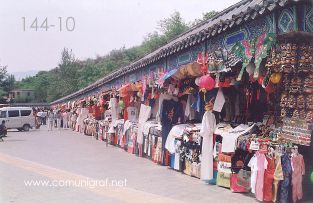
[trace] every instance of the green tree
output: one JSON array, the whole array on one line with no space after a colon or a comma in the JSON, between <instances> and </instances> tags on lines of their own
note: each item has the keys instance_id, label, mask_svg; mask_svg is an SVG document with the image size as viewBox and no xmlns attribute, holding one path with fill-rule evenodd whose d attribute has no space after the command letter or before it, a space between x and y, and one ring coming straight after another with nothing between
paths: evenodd
<instances>
[{"instance_id":1,"label":"green tree","mask_svg":"<svg viewBox=\"0 0 313 203\"><path fill-rule=\"evenodd\" d=\"M218 12L212 11L213 12L204 13L201 18L190 23L186 23L178 11L166 18L158 22L157 30L146 35L140 45L128 48L122 47L119 49L115 49L103 56L98 56L94 59L80 60L76 59L72 50L65 48L61 51L60 61L58 66L49 71L41 71L36 76L23 79L21 82L17 82L16 86L20 88L34 89L36 101L42 102L46 101L49 102L72 93L91 84L92 83L117 69L125 66L151 52L188 30L189 28L213 17Z\"/></svg>"},{"instance_id":2,"label":"green tree","mask_svg":"<svg viewBox=\"0 0 313 203\"><path fill-rule=\"evenodd\" d=\"M202 18L198 19L196 19L192 22L190 23L190 27L193 27L199 25L199 24L209 20L211 19L218 14L218 12L213 10L214 11L210 11L202 14Z\"/></svg>"},{"instance_id":3,"label":"green tree","mask_svg":"<svg viewBox=\"0 0 313 203\"><path fill-rule=\"evenodd\" d=\"M185 22L183 18L181 17L180 13L176 11L168 18L162 19L164 20L159 21L158 26L158 28L165 37L167 42L171 40L177 36L188 30L188 26Z\"/></svg>"},{"instance_id":4,"label":"green tree","mask_svg":"<svg viewBox=\"0 0 313 203\"><path fill-rule=\"evenodd\" d=\"M4 66L0 65L0 103L6 103L6 97L8 96L9 92L9 91L13 90L15 83L15 79L13 75L9 75L7 72L7 66Z\"/></svg>"}]
</instances>

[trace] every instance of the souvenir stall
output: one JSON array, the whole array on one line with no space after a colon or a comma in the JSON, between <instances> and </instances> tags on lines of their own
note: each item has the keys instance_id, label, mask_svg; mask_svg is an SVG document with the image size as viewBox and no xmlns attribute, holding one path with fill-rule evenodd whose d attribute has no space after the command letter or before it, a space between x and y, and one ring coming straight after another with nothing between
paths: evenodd
<instances>
[{"instance_id":1,"label":"souvenir stall","mask_svg":"<svg viewBox=\"0 0 313 203\"><path fill-rule=\"evenodd\" d=\"M299 150L311 145L312 123L311 92L312 56L312 44L302 38L300 41L287 35L283 36L276 36L267 34L251 40L238 43L233 48L233 52L240 56L244 56L241 70L237 78L241 83L241 89L235 96L231 95L236 91L228 92L223 89L225 100L223 110L215 116L221 121L217 126L214 133L221 141L215 143L216 161L218 162L216 184L223 187L229 188L234 192L253 192L259 201L287 202L291 201L295 202L302 199L302 177L305 173L305 155L301 154ZM229 96L233 97L232 101L239 101L232 108L225 99ZM243 54L250 53L258 54L256 50L267 50L263 53L269 53L269 56L260 54L252 56ZM243 117L244 125L239 123L237 117L242 111ZM254 50L249 50L254 43L260 45ZM242 103L239 95L244 96ZM246 43L251 46L242 47ZM274 42L268 42L271 38ZM255 60L251 63L252 57Z\"/></svg>"},{"instance_id":2,"label":"souvenir stall","mask_svg":"<svg viewBox=\"0 0 313 203\"><path fill-rule=\"evenodd\" d=\"M149 120L144 124L143 137L144 138L143 143L143 156L147 158L152 160L157 161L154 157L156 149L156 146L158 146L158 137L162 136L161 135L161 125L155 120Z\"/></svg>"},{"instance_id":3,"label":"souvenir stall","mask_svg":"<svg viewBox=\"0 0 313 203\"><path fill-rule=\"evenodd\" d=\"M188 123L190 124L182 124L174 126L170 132L166 142L166 147L171 155L170 163L170 167L175 170L183 172L188 175L200 178L200 170L201 162L200 158L201 152L201 137L200 132L201 124L194 124Z\"/></svg>"},{"instance_id":4,"label":"souvenir stall","mask_svg":"<svg viewBox=\"0 0 313 203\"><path fill-rule=\"evenodd\" d=\"M118 89L119 95L119 99L120 117L123 118L124 123L120 122L116 129L119 141L119 146L129 152L134 153L136 144L133 139L135 139L136 135L136 131L138 119L140 100L139 96L137 96L141 94L141 81L127 84Z\"/></svg>"},{"instance_id":5,"label":"souvenir stall","mask_svg":"<svg viewBox=\"0 0 313 203\"><path fill-rule=\"evenodd\" d=\"M99 129L98 120L100 120L102 116L101 114L103 109L100 106L100 102L98 97L95 96L87 98L86 102L86 106L88 109L88 113L87 117L83 119L83 129L84 134L88 136L92 136L94 138L98 139L98 133Z\"/></svg>"},{"instance_id":6,"label":"souvenir stall","mask_svg":"<svg viewBox=\"0 0 313 203\"><path fill-rule=\"evenodd\" d=\"M111 91L106 91L100 94L98 104L101 117L101 120L98 121L98 139L101 141L106 141L107 146L110 141L109 139L110 137L108 132L111 121L112 123L111 110L109 110L109 104Z\"/></svg>"},{"instance_id":7,"label":"souvenir stall","mask_svg":"<svg viewBox=\"0 0 313 203\"><path fill-rule=\"evenodd\" d=\"M92 88L85 91L89 94L82 101L76 100L78 116L76 123L78 132L82 130L82 118L86 119L89 112L88 124L93 122L92 117L99 118L96 132L101 140L124 149L130 153L147 158L160 165L167 165L172 169L200 179L208 184L213 184L238 193L252 193L258 201L287 202L296 202L310 196L312 187L313 159L309 157L313 151L311 140L313 121L313 55L311 15L313 7L304 1L264 1L249 0L239 2L235 7L231 7L202 25L193 32L188 32L181 37L139 60L110 74L93 86L98 91L100 86L107 92L101 96L91 96ZM95 124L88 128L88 134L95 134ZM88 103L99 103L90 108L86 109Z\"/></svg>"},{"instance_id":8,"label":"souvenir stall","mask_svg":"<svg viewBox=\"0 0 313 203\"><path fill-rule=\"evenodd\" d=\"M302 198L302 177L305 173L305 169L303 156L299 152L299 148L310 146L312 130L311 83L312 45L307 42L298 44L287 42L290 38L269 33L265 33L254 39L245 40L234 45L230 52L220 49L212 53L198 55L198 61L207 57L207 63L203 63L208 69L200 69L203 76L194 80L199 89L196 112L203 117L200 133L202 140L193 137L184 132L187 126L178 123L186 123L185 118L177 113L183 111L179 103L183 94L180 88L183 68L167 72L163 77L164 83L162 88L167 89L167 93L171 92L170 100L173 104L161 101L160 122L162 129L162 138L172 146L165 146L172 154L170 166L189 175L201 178L209 183L228 188L235 192L253 192L259 201L277 201L286 202L290 200L288 196L292 196L294 202ZM169 106L169 111L162 112L164 107ZM211 100L207 95L208 93L213 95ZM176 92L177 98L176 102L173 97ZM205 96L201 100L201 95ZM172 124L173 119L177 119ZM291 195L287 193L293 191Z\"/></svg>"},{"instance_id":9,"label":"souvenir stall","mask_svg":"<svg viewBox=\"0 0 313 203\"><path fill-rule=\"evenodd\" d=\"M93 138L98 139L98 121L93 118L86 118L85 120L84 118L84 123L85 127L84 134L88 136L92 136Z\"/></svg>"},{"instance_id":10,"label":"souvenir stall","mask_svg":"<svg viewBox=\"0 0 313 203\"><path fill-rule=\"evenodd\" d=\"M294 40L287 36L279 36L269 33L264 33L256 38L236 43L231 50L219 49L212 52L200 53L196 61L160 74L150 82L144 80L124 85L116 91L113 88L108 97L90 97L81 101L77 110L79 114L77 123L81 126L79 119L85 116L85 134L91 135L112 144L120 147L133 154L151 159L155 163L166 165L175 170L191 176L199 178L209 184L214 184L241 193L252 192L259 201L289 202L290 198L295 202L302 198L302 177L305 173L306 155L301 154L311 143L313 112L312 58L312 43Z\"/></svg>"}]
</instances>

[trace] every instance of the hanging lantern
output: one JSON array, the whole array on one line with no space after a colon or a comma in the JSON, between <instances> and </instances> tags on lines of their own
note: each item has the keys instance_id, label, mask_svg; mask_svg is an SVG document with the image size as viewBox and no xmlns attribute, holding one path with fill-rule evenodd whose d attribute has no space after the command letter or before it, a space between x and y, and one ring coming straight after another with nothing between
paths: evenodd
<instances>
[{"instance_id":1,"label":"hanging lantern","mask_svg":"<svg viewBox=\"0 0 313 203\"><path fill-rule=\"evenodd\" d=\"M281 73L273 73L270 78L270 80L273 84L277 84L281 81L281 77L282 77Z\"/></svg>"},{"instance_id":2,"label":"hanging lantern","mask_svg":"<svg viewBox=\"0 0 313 203\"><path fill-rule=\"evenodd\" d=\"M199 87L202 89L210 90L214 88L215 86L215 81L209 74L207 75L202 76L199 80Z\"/></svg>"}]
</instances>

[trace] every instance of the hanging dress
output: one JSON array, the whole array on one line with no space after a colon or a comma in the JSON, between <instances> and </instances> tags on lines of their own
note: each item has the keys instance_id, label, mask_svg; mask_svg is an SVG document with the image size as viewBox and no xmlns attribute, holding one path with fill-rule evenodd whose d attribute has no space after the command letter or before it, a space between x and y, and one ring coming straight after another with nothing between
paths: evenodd
<instances>
[{"instance_id":1,"label":"hanging dress","mask_svg":"<svg viewBox=\"0 0 313 203\"><path fill-rule=\"evenodd\" d=\"M268 202L272 201L273 197L273 185L275 169L275 159L270 157L267 157L267 159L268 165L266 171L265 169L264 180L264 201L268 201Z\"/></svg>"},{"instance_id":2,"label":"hanging dress","mask_svg":"<svg viewBox=\"0 0 313 203\"><path fill-rule=\"evenodd\" d=\"M264 154L258 151L257 153L256 151L257 163L258 170L257 172L256 189L256 199L260 201L263 201L263 195L264 177L264 173L267 168L268 163L266 158Z\"/></svg>"},{"instance_id":3,"label":"hanging dress","mask_svg":"<svg viewBox=\"0 0 313 203\"><path fill-rule=\"evenodd\" d=\"M298 200L301 200L303 196L302 185L302 177L305 173L305 166L303 157L301 154L297 154L299 155L293 156L291 159L293 172L292 170L292 195L293 201L294 203Z\"/></svg>"},{"instance_id":4,"label":"hanging dress","mask_svg":"<svg viewBox=\"0 0 313 203\"><path fill-rule=\"evenodd\" d=\"M291 159L290 159L288 154L286 152L281 158L282 168L283 172L284 180L281 181L280 190L280 202L283 203L287 203L288 201L289 191L291 184L291 178L292 172L291 163Z\"/></svg>"},{"instance_id":5,"label":"hanging dress","mask_svg":"<svg viewBox=\"0 0 313 203\"><path fill-rule=\"evenodd\" d=\"M278 153L276 156L275 154L275 170L274 174L273 189L273 197L272 201L275 202L277 202L278 198L278 192L280 180L281 182L284 179L283 174L282 168L281 157Z\"/></svg>"},{"instance_id":6,"label":"hanging dress","mask_svg":"<svg viewBox=\"0 0 313 203\"><path fill-rule=\"evenodd\" d=\"M204 115L202 120L202 124L201 128L200 133L203 138L202 146L201 169L201 179L207 181L212 179L213 177L213 133L215 129L216 125L216 121L215 116L211 111L207 111Z\"/></svg>"}]
</instances>

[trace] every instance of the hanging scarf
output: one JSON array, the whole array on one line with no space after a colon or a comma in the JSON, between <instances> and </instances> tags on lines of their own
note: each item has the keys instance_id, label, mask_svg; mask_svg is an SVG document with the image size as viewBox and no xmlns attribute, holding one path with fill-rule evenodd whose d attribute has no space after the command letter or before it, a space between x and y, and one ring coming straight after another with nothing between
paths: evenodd
<instances>
[{"instance_id":1,"label":"hanging scarf","mask_svg":"<svg viewBox=\"0 0 313 203\"><path fill-rule=\"evenodd\" d=\"M219 48L213 52L209 53L208 64L209 73L214 73L227 72L234 66L239 62L241 61L241 57L238 57L234 54L226 50L226 49Z\"/></svg>"},{"instance_id":2,"label":"hanging scarf","mask_svg":"<svg viewBox=\"0 0 313 203\"><path fill-rule=\"evenodd\" d=\"M254 78L258 79L259 75L259 67L263 58L265 58L268 54L268 52L276 41L276 34L272 33L264 33L258 37L251 40L244 40L240 42L238 42L233 46L232 51L234 54L243 59L243 63L242 68L238 76L237 80L240 81L242 77L244 71L247 65L251 62L252 58L255 58L254 62L256 67L254 73Z\"/></svg>"}]
</instances>

